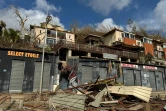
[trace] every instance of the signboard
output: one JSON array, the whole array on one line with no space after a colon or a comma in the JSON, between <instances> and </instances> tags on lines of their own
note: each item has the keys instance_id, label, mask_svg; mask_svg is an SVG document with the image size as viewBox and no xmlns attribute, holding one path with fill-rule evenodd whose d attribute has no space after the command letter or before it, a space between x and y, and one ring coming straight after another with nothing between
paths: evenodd
<instances>
[{"instance_id":1,"label":"signboard","mask_svg":"<svg viewBox=\"0 0 166 111\"><path fill-rule=\"evenodd\" d=\"M144 69L157 70L157 67L151 66L143 66Z\"/></svg>"},{"instance_id":2,"label":"signboard","mask_svg":"<svg viewBox=\"0 0 166 111\"><path fill-rule=\"evenodd\" d=\"M103 53L103 58L112 59L117 60L118 58L118 56L114 54Z\"/></svg>"},{"instance_id":3,"label":"signboard","mask_svg":"<svg viewBox=\"0 0 166 111\"><path fill-rule=\"evenodd\" d=\"M15 51L8 51L7 54L8 56L12 56L23 57L35 58L39 58L39 54L27 52L23 52Z\"/></svg>"},{"instance_id":4,"label":"signboard","mask_svg":"<svg viewBox=\"0 0 166 111\"><path fill-rule=\"evenodd\" d=\"M123 67L134 68L138 68L138 65L133 64L129 64L121 63L122 68Z\"/></svg>"}]
</instances>

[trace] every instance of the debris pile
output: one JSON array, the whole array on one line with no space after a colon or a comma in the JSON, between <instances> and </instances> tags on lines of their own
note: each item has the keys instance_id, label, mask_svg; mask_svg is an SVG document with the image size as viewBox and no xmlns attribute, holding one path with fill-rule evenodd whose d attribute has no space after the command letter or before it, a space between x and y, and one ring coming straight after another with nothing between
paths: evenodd
<instances>
[{"instance_id":1,"label":"debris pile","mask_svg":"<svg viewBox=\"0 0 166 111\"><path fill-rule=\"evenodd\" d=\"M0 94L0 110L9 110L16 111L14 110L21 111L25 110L28 111L152 111L156 111L162 107L165 103L165 101L160 100L162 99L151 98L151 95L152 89L150 88L138 86L116 86L119 84L115 84L115 80L114 78L110 78L110 79L101 80L97 80L96 82L77 86L77 87L72 86L74 87L64 90L59 89L55 92L42 92L42 94L37 93L39 92L33 93L4 93Z\"/></svg>"}]
</instances>

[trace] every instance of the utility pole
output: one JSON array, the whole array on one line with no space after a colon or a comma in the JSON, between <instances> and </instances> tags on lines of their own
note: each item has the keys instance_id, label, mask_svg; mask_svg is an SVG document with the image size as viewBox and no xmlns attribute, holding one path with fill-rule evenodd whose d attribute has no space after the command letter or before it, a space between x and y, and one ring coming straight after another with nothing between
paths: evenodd
<instances>
[{"instance_id":1,"label":"utility pole","mask_svg":"<svg viewBox=\"0 0 166 111\"><path fill-rule=\"evenodd\" d=\"M44 42L42 56L42 65L41 69L40 82L40 88L39 92L41 95L42 89L43 77L44 63L45 49L47 37L47 25L52 19L52 17L51 16L47 16L46 18L45 27L45 33Z\"/></svg>"}]
</instances>

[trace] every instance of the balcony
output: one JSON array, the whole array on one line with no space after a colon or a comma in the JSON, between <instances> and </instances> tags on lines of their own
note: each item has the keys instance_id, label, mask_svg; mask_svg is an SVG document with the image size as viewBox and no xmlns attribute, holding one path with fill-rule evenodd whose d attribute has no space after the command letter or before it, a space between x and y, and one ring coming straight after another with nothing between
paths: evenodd
<instances>
[{"instance_id":1,"label":"balcony","mask_svg":"<svg viewBox=\"0 0 166 111\"><path fill-rule=\"evenodd\" d=\"M154 57L158 59L164 59L164 52L162 51L153 51L155 52Z\"/></svg>"},{"instance_id":2,"label":"balcony","mask_svg":"<svg viewBox=\"0 0 166 111\"><path fill-rule=\"evenodd\" d=\"M74 50L83 51L91 53L96 53L101 54L106 53L115 54L119 56L120 57L124 57L128 58L137 59L139 58L139 54L136 52L125 51L121 50L108 48L104 48L92 46L87 45L83 44L76 44L68 42L60 41L62 42L60 42L56 45L54 46L54 50L56 53L56 49L63 48L71 49Z\"/></svg>"},{"instance_id":3,"label":"balcony","mask_svg":"<svg viewBox=\"0 0 166 111\"><path fill-rule=\"evenodd\" d=\"M135 46L136 44L136 40L129 38L124 37L123 39L124 43L124 44L131 45Z\"/></svg>"}]
</instances>

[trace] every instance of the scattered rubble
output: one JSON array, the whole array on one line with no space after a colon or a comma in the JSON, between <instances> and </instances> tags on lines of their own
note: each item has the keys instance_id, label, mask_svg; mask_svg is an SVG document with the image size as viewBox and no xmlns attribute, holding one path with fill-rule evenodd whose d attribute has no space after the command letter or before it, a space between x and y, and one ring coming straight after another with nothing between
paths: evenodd
<instances>
[{"instance_id":1,"label":"scattered rubble","mask_svg":"<svg viewBox=\"0 0 166 111\"><path fill-rule=\"evenodd\" d=\"M159 98L157 98L151 97L150 99L152 89L150 88L143 87L139 86L116 86L114 78L110 78L112 79L98 80L94 83L90 83L71 88L64 90L59 89L54 92L42 92L42 94L37 93L39 92L33 93L4 93L0 94L0 110L7 111L5 110L16 111L24 111L22 110L29 111L160 111L162 107L166 104L166 101Z\"/></svg>"}]
</instances>

